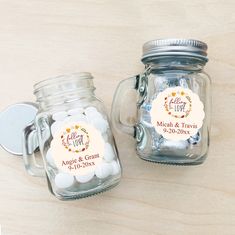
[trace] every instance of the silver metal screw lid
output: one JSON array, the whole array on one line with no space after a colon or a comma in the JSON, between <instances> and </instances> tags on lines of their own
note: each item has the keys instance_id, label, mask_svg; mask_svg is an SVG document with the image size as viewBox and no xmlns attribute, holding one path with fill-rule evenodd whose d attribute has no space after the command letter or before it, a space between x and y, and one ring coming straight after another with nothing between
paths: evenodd
<instances>
[{"instance_id":1,"label":"silver metal screw lid","mask_svg":"<svg viewBox=\"0 0 235 235\"><path fill-rule=\"evenodd\" d=\"M184 56L195 57L203 60L206 62L208 61L207 54L207 44L201 41L192 39L155 39L157 40L153 40L146 42L143 46L143 52L142 59L141 59L144 63L149 61L160 56Z\"/></svg>"},{"instance_id":2,"label":"silver metal screw lid","mask_svg":"<svg viewBox=\"0 0 235 235\"><path fill-rule=\"evenodd\" d=\"M1 112L0 113L0 145L7 151L13 154L18 155L23 155L23 148L22 143L23 129L32 122L35 118L37 111L38 113L38 108L36 104L32 103L19 103L11 105ZM37 141L35 142L37 146L33 146L31 147L35 150L38 146L38 145Z\"/></svg>"}]
</instances>

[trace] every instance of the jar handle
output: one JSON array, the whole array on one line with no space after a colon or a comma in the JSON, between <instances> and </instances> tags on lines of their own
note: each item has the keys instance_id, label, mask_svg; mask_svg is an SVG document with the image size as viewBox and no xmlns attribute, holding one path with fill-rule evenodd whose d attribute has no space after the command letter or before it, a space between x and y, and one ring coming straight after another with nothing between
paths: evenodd
<instances>
[{"instance_id":1,"label":"jar handle","mask_svg":"<svg viewBox=\"0 0 235 235\"><path fill-rule=\"evenodd\" d=\"M126 94L127 91L132 89L136 89L136 85L138 81L139 75L136 76L132 77L131 77L124 80L120 82L116 90L113 100L111 112L111 123L114 129L118 131L126 133L133 136L134 138L135 131L135 127L130 125L125 124L121 121L120 114L122 103Z\"/></svg>"},{"instance_id":2,"label":"jar handle","mask_svg":"<svg viewBox=\"0 0 235 235\"><path fill-rule=\"evenodd\" d=\"M37 131L34 123L30 123L23 131L22 141L23 145L23 157L24 163L26 170L30 175L40 177L44 177L45 175L45 173L44 166L38 164L35 158L35 153L34 155L35 149L38 145L38 142Z\"/></svg>"}]
</instances>

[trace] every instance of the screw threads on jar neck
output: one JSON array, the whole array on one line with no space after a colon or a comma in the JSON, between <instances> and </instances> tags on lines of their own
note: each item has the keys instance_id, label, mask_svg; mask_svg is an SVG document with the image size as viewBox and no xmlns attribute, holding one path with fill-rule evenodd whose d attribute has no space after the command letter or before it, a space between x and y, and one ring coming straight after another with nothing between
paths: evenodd
<instances>
[{"instance_id":1,"label":"screw threads on jar neck","mask_svg":"<svg viewBox=\"0 0 235 235\"><path fill-rule=\"evenodd\" d=\"M34 85L34 93L41 109L47 109L53 106L60 105L65 103L69 103L74 101L84 99L88 99L94 96L94 92L95 88L93 84L93 78L91 74L83 72L85 73L76 73L67 75L63 75L45 80L38 83Z\"/></svg>"},{"instance_id":2,"label":"screw threads on jar neck","mask_svg":"<svg viewBox=\"0 0 235 235\"><path fill-rule=\"evenodd\" d=\"M145 64L146 69L155 70L178 70L199 71L203 69L205 64L205 61L199 60L201 59L185 56L163 56L155 58L154 58L143 64Z\"/></svg>"}]
</instances>

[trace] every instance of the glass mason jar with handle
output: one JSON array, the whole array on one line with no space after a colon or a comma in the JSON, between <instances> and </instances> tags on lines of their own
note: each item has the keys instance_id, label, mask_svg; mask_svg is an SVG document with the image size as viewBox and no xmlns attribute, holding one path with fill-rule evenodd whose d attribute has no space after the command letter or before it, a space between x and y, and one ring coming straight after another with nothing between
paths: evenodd
<instances>
[{"instance_id":1,"label":"glass mason jar with handle","mask_svg":"<svg viewBox=\"0 0 235 235\"><path fill-rule=\"evenodd\" d=\"M31 175L38 176L42 176L46 175L49 188L56 197L63 200L82 198L104 191L117 185L120 180L121 174L121 168L115 144L104 107L101 101L97 99L94 93L95 88L93 82L91 74L87 73L78 73L74 74L61 76L45 80L35 85L34 93L36 96L39 110L34 121L24 129L23 142L23 158L27 170ZM32 148L38 140L41 154L43 158L44 166L38 165L32 152Z\"/></svg>"},{"instance_id":2,"label":"glass mason jar with handle","mask_svg":"<svg viewBox=\"0 0 235 235\"><path fill-rule=\"evenodd\" d=\"M144 72L136 76L127 79L120 82L115 94L112 107L111 118L114 129L127 133L135 137L137 142L136 149L139 156L144 160L161 163L172 164L181 164L186 165L201 164L205 159L207 155L209 143L211 94L210 93L210 78L203 70L204 66L208 60L207 55L207 45L201 41L189 39L160 39L144 43L142 61L145 66ZM136 89L138 98L137 103L137 122L134 126L130 126L122 122L120 115L121 106L126 103L125 94L129 89Z\"/></svg>"}]
</instances>

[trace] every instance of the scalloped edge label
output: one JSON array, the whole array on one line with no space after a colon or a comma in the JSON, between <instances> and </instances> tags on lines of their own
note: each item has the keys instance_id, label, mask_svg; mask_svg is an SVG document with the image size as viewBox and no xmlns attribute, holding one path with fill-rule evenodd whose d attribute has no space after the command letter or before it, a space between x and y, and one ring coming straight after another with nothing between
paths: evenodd
<instances>
[{"instance_id":1,"label":"scalloped edge label","mask_svg":"<svg viewBox=\"0 0 235 235\"><path fill-rule=\"evenodd\" d=\"M198 95L187 88L177 87L167 88L163 92L159 93L157 97L153 100L152 104L152 108L150 112L151 120L152 125L156 128L154 129L165 138L171 140L186 140L197 133L200 128L202 127L204 118L205 117L204 106L200 99Z\"/></svg>"},{"instance_id":2,"label":"scalloped edge label","mask_svg":"<svg viewBox=\"0 0 235 235\"><path fill-rule=\"evenodd\" d=\"M100 132L95 128L87 123L81 122L72 122L68 123L65 123L56 133L51 143L51 150L52 156L56 165L61 171L75 175L84 175L94 171L97 166L101 163L104 156L104 149L105 143Z\"/></svg>"}]
</instances>

